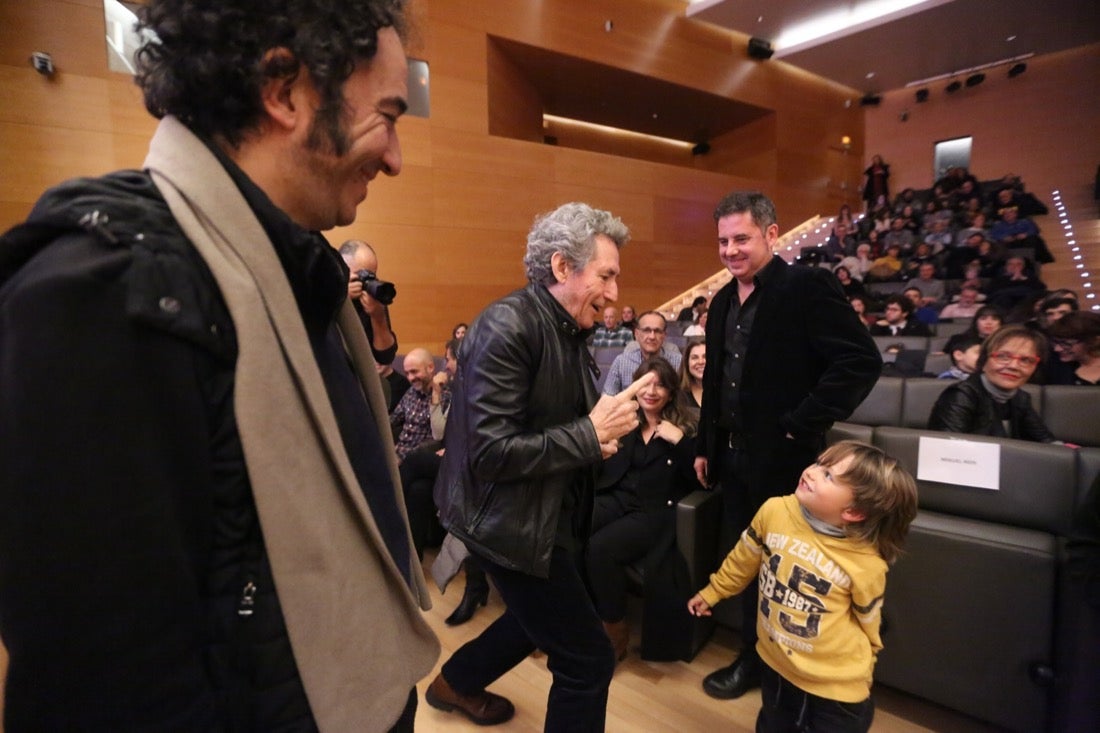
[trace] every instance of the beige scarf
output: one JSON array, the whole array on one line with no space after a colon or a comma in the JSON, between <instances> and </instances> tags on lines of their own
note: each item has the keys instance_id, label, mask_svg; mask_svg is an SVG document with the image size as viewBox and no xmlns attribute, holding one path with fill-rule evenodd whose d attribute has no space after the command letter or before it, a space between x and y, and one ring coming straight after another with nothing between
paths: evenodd
<instances>
[{"instance_id":1,"label":"beige scarf","mask_svg":"<svg viewBox=\"0 0 1100 733\"><path fill-rule=\"evenodd\" d=\"M323 732L377 731L390 728L404 707L411 687L430 671L439 653L438 642L418 611L431 605L411 540L408 549L417 598L413 596L387 550L351 466L293 294L271 241L229 175L206 146L179 121L169 116L160 122L145 163L177 222L213 273L234 323L240 348L235 373L235 411L247 468L278 593L297 665L317 724ZM380 431L399 508L404 507L384 397L364 331L349 300L339 314L339 326Z\"/></svg>"}]
</instances>

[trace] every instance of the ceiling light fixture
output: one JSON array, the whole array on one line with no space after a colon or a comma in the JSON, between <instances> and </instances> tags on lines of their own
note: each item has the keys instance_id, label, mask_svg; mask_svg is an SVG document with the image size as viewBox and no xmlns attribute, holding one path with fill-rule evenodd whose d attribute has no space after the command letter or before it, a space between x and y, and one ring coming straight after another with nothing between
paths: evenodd
<instances>
[{"instance_id":1,"label":"ceiling light fixture","mask_svg":"<svg viewBox=\"0 0 1100 733\"><path fill-rule=\"evenodd\" d=\"M1008 78L1013 78L1022 74L1027 70L1027 64L1022 62L1015 64L1009 68L1008 73Z\"/></svg>"},{"instance_id":2,"label":"ceiling light fixture","mask_svg":"<svg viewBox=\"0 0 1100 733\"><path fill-rule=\"evenodd\" d=\"M927 101L929 97L929 90L926 88L921 88L916 91L915 95L915 99L917 103L923 103Z\"/></svg>"},{"instance_id":3,"label":"ceiling light fixture","mask_svg":"<svg viewBox=\"0 0 1100 733\"><path fill-rule=\"evenodd\" d=\"M977 73L972 75L967 78L965 83L967 87L974 87L982 83L985 79L985 73Z\"/></svg>"},{"instance_id":4,"label":"ceiling light fixture","mask_svg":"<svg viewBox=\"0 0 1100 733\"><path fill-rule=\"evenodd\" d=\"M844 3L845 7L838 11L822 13L806 21L784 29L774 43L778 58L817 46L825 42L844 37L945 4L952 0L876 0L872 2ZM701 6L707 3L691 3ZM689 5L689 15L693 11Z\"/></svg>"},{"instance_id":5,"label":"ceiling light fixture","mask_svg":"<svg viewBox=\"0 0 1100 733\"><path fill-rule=\"evenodd\" d=\"M958 91L962 88L962 84L958 80L954 80L944 88L948 94L952 94Z\"/></svg>"}]
</instances>

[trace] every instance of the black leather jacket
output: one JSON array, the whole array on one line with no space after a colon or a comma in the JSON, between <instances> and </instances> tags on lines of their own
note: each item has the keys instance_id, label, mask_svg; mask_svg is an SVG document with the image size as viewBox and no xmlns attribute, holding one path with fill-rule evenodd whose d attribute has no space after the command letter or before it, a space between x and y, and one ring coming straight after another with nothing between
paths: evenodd
<instances>
[{"instance_id":1,"label":"black leather jacket","mask_svg":"<svg viewBox=\"0 0 1100 733\"><path fill-rule=\"evenodd\" d=\"M595 474L602 454L588 413L596 400L596 391L587 366L591 359L584 342L586 336L544 286L531 284L491 304L474 321L460 347L445 440L445 454L434 492L442 524L475 552L504 567L546 578L554 545L578 545L588 534Z\"/></svg>"},{"instance_id":2,"label":"black leather jacket","mask_svg":"<svg viewBox=\"0 0 1100 733\"><path fill-rule=\"evenodd\" d=\"M1047 443L1057 440L1032 407L1029 394L1021 388L1009 401L1009 415L1010 431L1006 433L997 412L997 406L992 396L984 387L979 372L962 382L949 386L936 401L929 419L929 429L942 431L1011 438Z\"/></svg>"}]
</instances>

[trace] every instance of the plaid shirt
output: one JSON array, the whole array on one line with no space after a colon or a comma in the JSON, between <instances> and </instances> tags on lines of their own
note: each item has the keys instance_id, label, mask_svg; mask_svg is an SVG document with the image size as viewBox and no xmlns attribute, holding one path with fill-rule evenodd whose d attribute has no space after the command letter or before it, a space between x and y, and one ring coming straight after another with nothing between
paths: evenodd
<instances>
[{"instance_id":1,"label":"plaid shirt","mask_svg":"<svg viewBox=\"0 0 1100 733\"><path fill-rule=\"evenodd\" d=\"M432 439L430 418L431 404L431 391L425 392L412 388L406 392L390 416L391 425L395 430L399 428L400 433L396 442L396 452L399 460L403 460L406 455L426 441ZM441 398L441 402L444 412L449 408L451 397L451 389L443 388Z\"/></svg>"}]
</instances>

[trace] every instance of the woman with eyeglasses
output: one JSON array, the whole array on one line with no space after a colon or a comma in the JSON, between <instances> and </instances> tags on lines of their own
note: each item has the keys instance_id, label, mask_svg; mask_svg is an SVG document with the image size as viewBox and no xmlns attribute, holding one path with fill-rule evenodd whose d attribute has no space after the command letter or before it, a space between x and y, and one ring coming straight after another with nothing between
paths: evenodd
<instances>
[{"instance_id":1,"label":"woman with eyeglasses","mask_svg":"<svg viewBox=\"0 0 1100 733\"><path fill-rule=\"evenodd\" d=\"M1066 377L1059 383L1079 385L1100 385L1100 314L1086 311L1073 311L1050 323L1048 330L1053 350L1061 362L1075 366L1072 370L1066 368Z\"/></svg>"},{"instance_id":2,"label":"woman with eyeglasses","mask_svg":"<svg viewBox=\"0 0 1100 733\"><path fill-rule=\"evenodd\" d=\"M1040 333L1021 325L1010 325L1000 328L983 342L977 366L979 370L966 380L948 387L937 400L930 415L928 428L934 430L1019 439L1045 443L1058 442L1032 406L1029 394L1022 387L1034 373L1047 351L1046 338Z\"/></svg>"}]
</instances>

